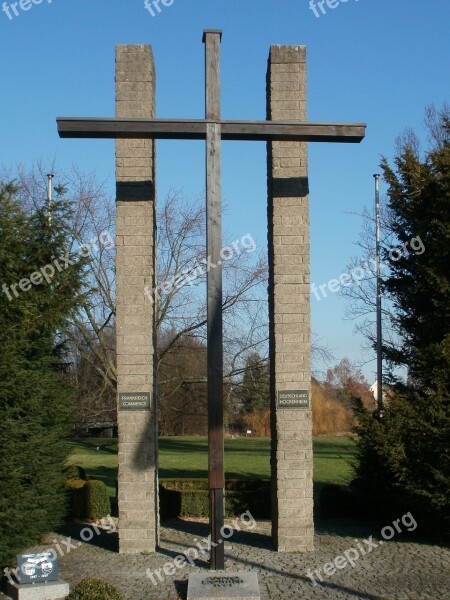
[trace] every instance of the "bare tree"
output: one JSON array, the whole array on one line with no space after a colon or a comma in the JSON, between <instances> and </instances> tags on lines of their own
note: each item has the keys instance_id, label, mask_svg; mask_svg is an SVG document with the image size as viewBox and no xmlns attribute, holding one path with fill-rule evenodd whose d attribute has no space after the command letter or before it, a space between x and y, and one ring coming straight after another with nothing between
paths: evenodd
<instances>
[{"instance_id":1,"label":"bare tree","mask_svg":"<svg viewBox=\"0 0 450 600\"><path fill-rule=\"evenodd\" d=\"M169 405L169 399L183 387L206 382L206 374L191 376L164 369L172 351L183 337L194 337L205 346L206 342L206 278L208 270L217 268L205 255L205 238L206 232L204 199L200 198L187 202L176 192L171 192L161 206L158 215L158 287L154 290L147 290L158 303L157 308L159 400L163 410ZM267 356L267 336L268 324L266 295L267 281L267 260L264 253L258 252L250 232L243 232L237 237L229 236L222 251L222 260L224 288L223 300L224 322L224 347L225 383L229 386L243 376L247 354L258 348Z\"/></svg>"},{"instance_id":2,"label":"bare tree","mask_svg":"<svg viewBox=\"0 0 450 600\"><path fill-rule=\"evenodd\" d=\"M11 178L11 171L3 170L2 179L15 179L19 186L23 205L31 207L41 206L46 202L47 176L48 171L56 173L55 193L69 202L73 209L71 221L66 225L72 233L70 250L89 251L89 267L85 275L85 299L69 330L72 347L76 381L81 390L79 401L81 418L98 420L109 417L114 411L116 383L115 342L115 204L105 185L97 182L94 174L81 173L75 168L64 174L54 165L47 167L38 162L30 171L20 166ZM142 290L157 304L156 322L158 347L159 402L162 410L174 410L173 396L180 391L206 383L206 374L199 369L168 369L174 362L171 352L180 350L180 341L195 337L203 348L206 343L206 278L208 270L216 268L205 254L206 222L204 196L186 200L180 192L172 191L158 206L157 228L158 288ZM256 248L251 232L243 231L237 236L225 235L225 244L222 250L224 335L225 395L231 407L236 396L234 389L242 383L248 354L257 353L267 362L268 352L268 319L267 286L268 268L266 252ZM314 340L312 347L314 357L332 358L321 342ZM202 394L198 394L199 402L206 401ZM192 406L192 394L185 394ZM94 381L96 385L89 385L89 376Z\"/></svg>"},{"instance_id":3,"label":"bare tree","mask_svg":"<svg viewBox=\"0 0 450 600\"><path fill-rule=\"evenodd\" d=\"M365 209L362 215L362 229L358 244L361 250L360 256L353 258L347 267L348 273L358 273L358 277L352 277L353 281L357 280L356 284L341 288L341 294L350 301L346 311L346 318L356 321L355 329L367 339L366 349L373 353L376 341L375 321L376 313L376 273L375 250L375 219L372 211ZM387 205L387 198L383 198L381 206L381 270L382 280L388 279L391 274L391 265L398 260L400 255L412 252L407 243L400 244L395 234L398 216ZM397 316L397 307L386 287L382 286L383 291L382 310L383 348L388 348L402 352L401 345L404 333L399 327ZM445 146L448 136L446 128L442 126L441 115L449 115L449 104L445 102L441 112L432 105L426 108L424 122L430 146L438 151ZM406 147L414 155L419 157L421 153L420 141L414 131L408 128L396 140L396 156L400 157ZM410 246L412 241L421 232L407 231L407 235L411 235ZM384 169L388 162L383 158L380 166ZM420 174L418 166L415 175L419 178ZM390 369L394 367L393 363L389 365ZM412 195L420 192L411 191Z\"/></svg>"},{"instance_id":4,"label":"bare tree","mask_svg":"<svg viewBox=\"0 0 450 600\"><path fill-rule=\"evenodd\" d=\"M348 284L342 286L339 293L349 301L344 313L347 320L355 321L355 332L362 334L365 340L363 348L366 357L361 361L360 367L373 360L376 341L376 263L375 240L375 217L372 211L365 208L362 214L358 215L362 220L362 228L357 245L361 251L359 255L352 258L344 270L350 277ZM392 215L386 206L385 198L381 201L381 275L382 279L388 276L390 267L390 253L396 249L396 239L392 232ZM394 308L389 298L384 295L382 305L382 315L383 339L391 344L395 344L398 337L393 318Z\"/></svg>"}]
</instances>

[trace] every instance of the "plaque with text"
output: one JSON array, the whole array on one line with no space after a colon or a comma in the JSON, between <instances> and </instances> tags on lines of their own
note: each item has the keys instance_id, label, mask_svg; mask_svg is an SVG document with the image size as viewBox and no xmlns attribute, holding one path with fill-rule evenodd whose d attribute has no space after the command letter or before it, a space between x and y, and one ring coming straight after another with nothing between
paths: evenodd
<instances>
[{"instance_id":1,"label":"plaque with text","mask_svg":"<svg viewBox=\"0 0 450 600\"><path fill-rule=\"evenodd\" d=\"M132 393L119 393L119 410L123 411L126 410L150 410L150 393L143 392L141 393L136 392Z\"/></svg>"},{"instance_id":2,"label":"plaque with text","mask_svg":"<svg viewBox=\"0 0 450 600\"><path fill-rule=\"evenodd\" d=\"M18 579L20 584L26 584L43 582L48 581L58 581L58 563L53 550L39 553L29 553L21 555L17 555L18 573Z\"/></svg>"},{"instance_id":3,"label":"plaque with text","mask_svg":"<svg viewBox=\"0 0 450 600\"><path fill-rule=\"evenodd\" d=\"M231 588L229 587L238 586L244 584L244 580L240 577L236 576L211 576L206 578L206 579L202 581L202 585L208 585L217 588L217 587L221 588L226 587Z\"/></svg>"},{"instance_id":4,"label":"plaque with text","mask_svg":"<svg viewBox=\"0 0 450 600\"><path fill-rule=\"evenodd\" d=\"M278 391L278 402L277 404L278 408L291 408L310 409L310 392L307 390L284 390L282 391Z\"/></svg>"}]
</instances>

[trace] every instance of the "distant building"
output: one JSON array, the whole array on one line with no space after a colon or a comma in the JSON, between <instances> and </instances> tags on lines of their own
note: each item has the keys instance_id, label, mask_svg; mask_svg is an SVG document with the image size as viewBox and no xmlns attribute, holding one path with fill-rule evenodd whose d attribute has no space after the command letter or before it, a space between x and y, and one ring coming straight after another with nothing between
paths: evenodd
<instances>
[{"instance_id":1,"label":"distant building","mask_svg":"<svg viewBox=\"0 0 450 600\"><path fill-rule=\"evenodd\" d=\"M382 398L384 404L385 404L389 402L389 397L391 393L391 387L385 384L383 385ZM377 401L378 393L378 382L376 379L373 384L370 386L370 390L374 396L375 402Z\"/></svg>"},{"instance_id":2,"label":"distant building","mask_svg":"<svg viewBox=\"0 0 450 600\"><path fill-rule=\"evenodd\" d=\"M373 384L369 388L375 399L376 400L377 400L378 394L378 382L376 379Z\"/></svg>"},{"instance_id":3,"label":"distant building","mask_svg":"<svg viewBox=\"0 0 450 600\"><path fill-rule=\"evenodd\" d=\"M110 438L117 437L117 425L112 422L93 422L80 424L75 425L73 429L76 435L80 437L89 437Z\"/></svg>"}]
</instances>

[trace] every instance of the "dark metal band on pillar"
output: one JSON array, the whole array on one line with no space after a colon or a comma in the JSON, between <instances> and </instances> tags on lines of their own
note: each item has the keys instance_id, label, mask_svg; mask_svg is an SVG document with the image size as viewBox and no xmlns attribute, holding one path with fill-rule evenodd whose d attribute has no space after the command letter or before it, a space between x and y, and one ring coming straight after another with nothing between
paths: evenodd
<instances>
[{"instance_id":1,"label":"dark metal band on pillar","mask_svg":"<svg viewBox=\"0 0 450 600\"><path fill-rule=\"evenodd\" d=\"M207 125L206 158L207 232L207 254L216 268L210 269L207 275L207 336L208 422L210 514L211 549L210 566L211 570L224 570L224 546L220 539L220 533L224 523L224 442L223 371L222 291L222 272L220 252L222 243L221 206L221 136L220 113L220 51L221 31L205 31L203 38L205 46L206 94L206 120L211 121Z\"/></svg>"}]
</instances>

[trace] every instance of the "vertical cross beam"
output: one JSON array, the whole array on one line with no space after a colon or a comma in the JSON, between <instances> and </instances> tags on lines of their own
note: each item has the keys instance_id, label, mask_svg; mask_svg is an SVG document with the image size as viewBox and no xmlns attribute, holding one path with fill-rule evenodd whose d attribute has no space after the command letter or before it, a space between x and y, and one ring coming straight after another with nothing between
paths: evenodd
<instances>
[{"instance_id":1,"label":"vertical cross beam","mask_svg":"<svg viewBox=\"0 0 450 600\"><path fill-rule=\"evenodd\" d=\"M207 255L216 268L210 269L207 275L207 346L208 442L209 450L208 461L209 467L210 517L211 546L210 569L215 570L224 570L224 544L219 542L221 529L224 523L224 442L223 372L222 290L222 272L220 252L222 243L221 204L221 136L220 113L220 53L221 31L206 30L204 33L206 82L205 105L207 123L206 153Z\"/></svg>"}]
</instances>

